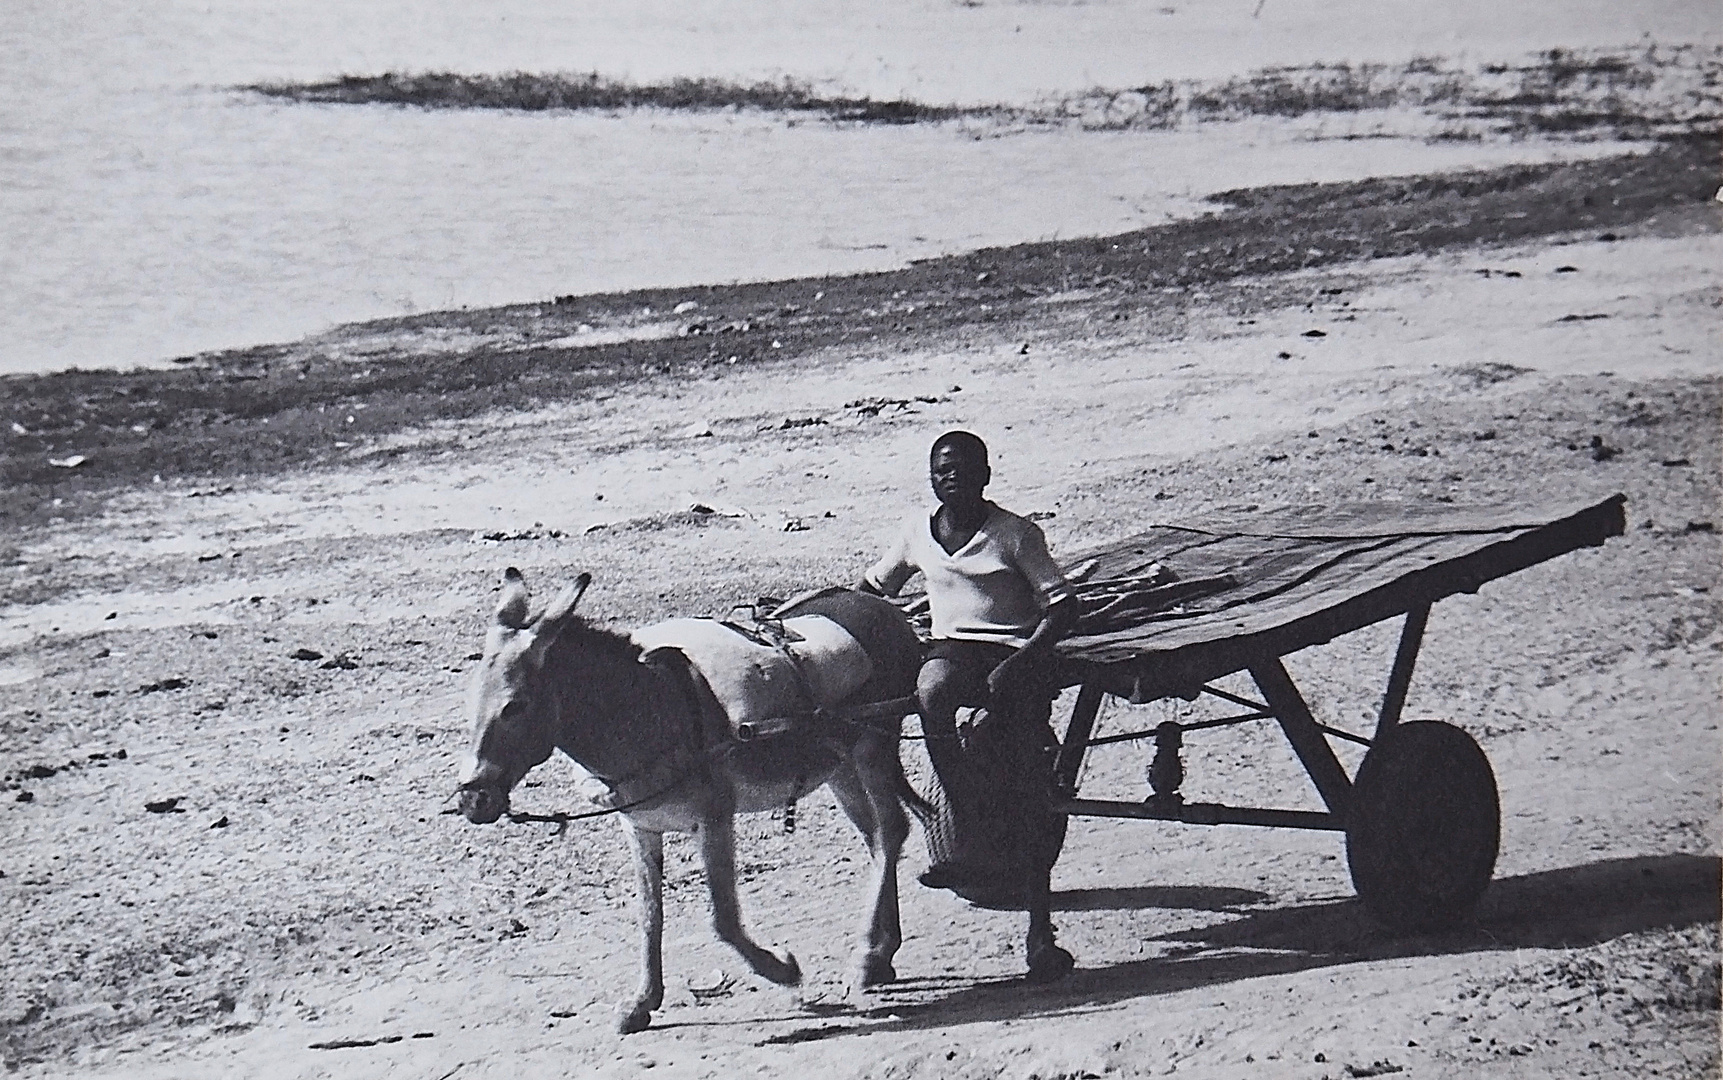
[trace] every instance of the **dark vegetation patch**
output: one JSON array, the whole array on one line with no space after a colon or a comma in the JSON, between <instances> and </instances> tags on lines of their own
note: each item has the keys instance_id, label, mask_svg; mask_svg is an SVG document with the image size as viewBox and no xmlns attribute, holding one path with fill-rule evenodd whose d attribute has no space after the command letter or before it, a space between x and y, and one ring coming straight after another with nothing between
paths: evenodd
<instances>
[{"instance_id":1,"label":"dark vegetation patch","mask_svg":"<svg viewBox=\"0 0 1723 1080\"><path fill-rule=\"evenodd\" d=\"M1097 88L1024 106L939 104L822 93L811 83L791 78L744 83L708 78L677 78L664 83L638 84L593 72L475 75L440 72L345 75L319 82L251 84L239 89L290 101L339 104L383 104L424 108L601 111L653 108L689 111L741 109L871 123L906 123L977 119L1032 125L1073 123L1100 129L1167 129L1190 123L1399 108L1427 110L1455 123L1437 137L1478 139L1489 133L1608 136L1628 138L1719 130L1723 112L1723 47L1646 45L1622 50L1547 50L1515 65L1494 64L1468 69L1426 56L1400 64L1325 64L1267 69L1224 80L1173 80L1128 88Z\"/></svg>"},{"instance_id":2,"label":"dark vegetation patch","mask_svg":"<svg viewBox=\"0 0 1723 1080\"><path fill-rule=\"evenodd\" d=\"M95 512L110 493L153 479L194 482L332 463L392 450L384 440L441 421L582 398L613 384L677 378L765 361L794 363L831 346L887 350L966 328L1004 335L1046 315L1041 297L1085 289L1095 310L1180 305L1193 291L1294 270L1574 233L1613 237L1629 227L1661 228L1684 215L1708 229L1720 141L1699 137L1658 143L1646 153L1597 160L1346 183L1282 186L1228 192L1216 197L1223 209L1204 217L1113 236L1018 245L923 261L885 273L682 289L649 289L474 311L431 313L352 326L325 338L204 355L171 370L79 371L11 376L0 381L0 429L11 428L0 448L0 523L13 527ZM570 349L555 345L584 326L633 326L644 318L698 322L727 330ZM412 342L457 334L474 342L465 348L414 349ZM692 298L699 308L681 317L673 309ZM51 465L75 455L86 458L76 468Z\"/></svg>"},{"instance_id":3,"label":"dark vegetation patch","mask_svg":"<svg viewBox=\"0 0 1723 1080\"><path fill-rule=\"evenodd\" d=\"M411 73L390 72L379 75L345 75L322 82L253 84L239 89L299 102L345 104L384 104L425 108L612 111L645 108L693 111L748 109L772 112L815 113L837 120L883 123L909 123L1004 113L1003 108L942 106L904 100L887 101L818 93L810 83L793 79L739 83L710 78L677 78L665 83L639 84L591 73L473 75L441 72Z\"/></svg>"},{"instance_id":4,"label":"dark vegetation patch","mask_svg":"<svg viewBox=\"0 0 1723 1080\"><path fill-rule=\"evenodd\" d=\"M1649 45L1633 50L1547 50L1518 65L1490 64L1471 70L1447 66L1438 58L1416 58L1404 64L1331 64L1266 70L1220 82L1171 82L1137 89L1137 99L1099 90L1065 105L1110 127L1170 126L1185 120L1206 121L1399 108L1422 109L1459 124L1439 132L1437 137L1481 137L1486 134L1603 135L1618 138L1640 138L1680 132L1717 131L1723 111L1723 48Z\"/></svg>"},{"instance_id":5,"label":"dark vegetation patch","mask_svg":"<svg viewBox=\"0 0 1723 1080\"><path fill-rule=\"evenodd\" d=\"M692 509L591 526L589 532L605 530L632 533L650 533L686 529L699 529L716 526L736 527L734 520L717 513L711 508L697 503Z\"/></svg>"}]
</instances>

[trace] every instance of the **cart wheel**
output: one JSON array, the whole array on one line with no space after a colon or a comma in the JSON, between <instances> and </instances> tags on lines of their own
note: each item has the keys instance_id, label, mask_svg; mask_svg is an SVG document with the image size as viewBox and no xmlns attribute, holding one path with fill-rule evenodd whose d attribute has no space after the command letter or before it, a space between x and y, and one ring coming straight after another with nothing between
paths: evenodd
<instances>
[{"instance_id":1,"label":"cart wheel","mask_svg":"<svg viewBox=\"0 0 1723 1080\"><path fill-rule=\"evenodd\" d=\"M1399 725L1367 753L1355 779L1347 838L1348 863L1355 888L1366 909L1395 932L1420 932L1448 928L1469 915L1492 877L1499 846L1500 814L1496 782L1488 760L1476 742L1465 731L1444 722L1422 721Z\"/></svg>"}]
</instances>

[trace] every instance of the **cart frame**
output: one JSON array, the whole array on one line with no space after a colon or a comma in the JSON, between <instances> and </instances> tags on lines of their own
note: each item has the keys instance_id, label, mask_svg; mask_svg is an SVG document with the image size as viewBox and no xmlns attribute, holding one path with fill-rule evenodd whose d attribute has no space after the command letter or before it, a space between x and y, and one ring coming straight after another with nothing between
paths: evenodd
<instances>
[{"instance_id":1,"label":"cart frame","mask_svg":"<svg viewBox=\"0 0 1723 1080\"><path fill-rule=\"evenodd\" d=\"M1516 513L1518 521L1541 518L1534 525L1499 523L1482 528L1410 529L1397 535L1471 534L1494 539L1457 558L1416 569L1335 604L1253 634L1213 638L1166 653L1145 652L1110 661L1086 661L1080 641L1063 660L1060 685L1080 687L1054 766L1059 787L1073 794L1088 749L1126 737L1091 737L1102 700L1112 694L1137 704L1174 696L1190 701L1205 693L1252 710L1240 716L1158 728L1132 737L1155 737L1158 755L1177 752L1174 731L1261 719L1276 719L1327 807L1327 812L1264 809L1182 802L1176 784L1142 802L1069 799L1055 808L1070 815L1177 821L1192 824L1240 824L1345 831L1352 783L1327 740L1331 735L1371 747L1399 726L1433 603L1450 595L1475 592L1483 584L1582 547L1599 545L1625 531L1625 496L1618 495L1558 516ZM1318 723L1281 661L1286 656L1395 616L1404 620L1373 736L1366 738ZM1266 701L1252 701L1209 686L1211 681L1243 670L1250 674ZM1326 537L1320 518L1303 530L1315 537Z\"/></svg>"},{"instance_id":2,"label":"cart frame","mask_svg":"<svg viewBox=\"0 0 1723 1080\"><path fill-rule=\"evenodd\" d=\"M1072 816L1130 818L1207 825L1231 824L1336 831L1346 831L1353 783L1326 738L1332 736L1372 747L1399 723L1430 612L1430 603L1422 603L1407 611L1373 739L1318 723L1278 656L1264 656L1245 666L1268 702L1253 701L1204 684L1197 691L1252 710L1242 715L1189 723L1165 722L1152 731L1094 739L1091 734L1107 691L1103 681L1082 682L1054 767L1057 787L1074 795L1053 805L1052 810ZM1184 771L1178 756L1184 731L1266 719L1276 720L1326 805L1327 812L1230 806L1225 803L1186 803L1178 792ZM1149 774L1154 793L1142 802L1075 798L1082 765L1091 747L1137 738L1153 738L1157 749ZM1172 782L1155 783L1163 776Z\"/></svg>"}]
</instances>

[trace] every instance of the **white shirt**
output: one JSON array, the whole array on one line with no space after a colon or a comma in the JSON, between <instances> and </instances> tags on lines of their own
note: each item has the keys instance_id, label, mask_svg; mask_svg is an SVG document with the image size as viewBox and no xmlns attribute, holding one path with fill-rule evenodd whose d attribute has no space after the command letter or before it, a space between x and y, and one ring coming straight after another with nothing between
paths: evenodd
<instances>
[{"instance_id":1,"label":"white shirt","mask_svg":"<svg viewBox=\"0 0 1723 1080\"><path fill-rule=\"evenodd\" d=\"M1072 594L1069 583L1049 553L1039 525L988 502L989 514L972 538L954 553L947 553L934 536L933 523L939 508L910 515L892 548L865 574L866 581L886 595L895 595L917 570L925 575L935 637L993 642L1022 647L1039 623L1046 608Z\"/></svg>"}]
</instances>

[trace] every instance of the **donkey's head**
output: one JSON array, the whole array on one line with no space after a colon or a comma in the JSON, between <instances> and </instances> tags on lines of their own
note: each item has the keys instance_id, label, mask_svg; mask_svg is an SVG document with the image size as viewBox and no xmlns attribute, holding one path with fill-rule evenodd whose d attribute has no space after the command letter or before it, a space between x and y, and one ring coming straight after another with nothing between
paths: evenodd
<instances>
[{"instance_id":1,"label":"donkey's head","mask_svg":"<svg viewBox=\"0 0 1723 1080\"><path fill-rule=\"evenodd\" d=\"M507 811L510 791L530 769L547 759L555 748L558 702L544 675L546 657L592 578L584 572L537 615L530 615L530 595L521 573L512 567L506 571L502 598L497 608L480 666L473 677L470 701L472 729L471 755L464 771L459 792L459 810L474 824L492 823Z\"/></svg>"}]
</instances>

